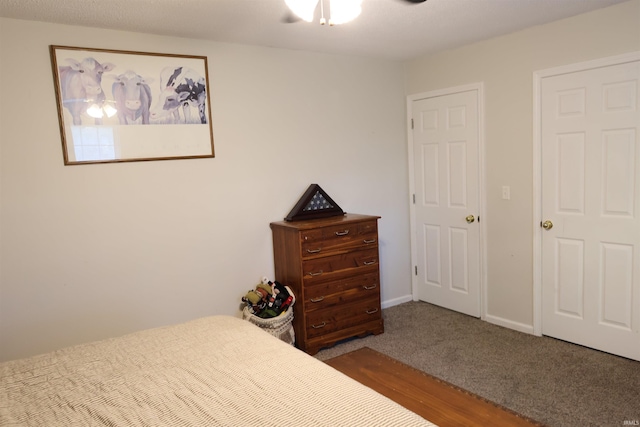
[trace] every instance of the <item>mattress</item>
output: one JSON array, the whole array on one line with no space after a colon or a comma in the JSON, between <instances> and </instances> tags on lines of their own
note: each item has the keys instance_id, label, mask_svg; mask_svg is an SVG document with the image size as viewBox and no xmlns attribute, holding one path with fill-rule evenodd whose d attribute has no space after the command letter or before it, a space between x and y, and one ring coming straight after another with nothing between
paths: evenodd
<instances>
[{"instance_id":1,"label":"mattress","mask_svg":"<svg viewBox=\"0 0 640 427\"><path fill-rule=\"evenodd\" d=\"M230 316L212 316L172 326L146 330L116 338L76 346L33 357L0 363L0 425L7 426L330 426L368 427L375 426L434 426L430 422L312 357L277 339L249 322Z\"/></svg>"}]
</instances>

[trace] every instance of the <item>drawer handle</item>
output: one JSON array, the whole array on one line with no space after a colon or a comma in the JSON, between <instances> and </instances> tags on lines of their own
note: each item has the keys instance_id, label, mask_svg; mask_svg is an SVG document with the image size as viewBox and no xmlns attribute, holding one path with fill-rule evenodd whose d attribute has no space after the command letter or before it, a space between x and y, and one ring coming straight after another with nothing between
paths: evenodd
<instances>
[{"instance_id":1,"label":"drawer handle","mask_svg":"<svg viewBox=\"0 0 640 427\"><path fill-rule=\"evenodd\" d=\"M377 284L375 284L371 286L366 286L366 285L362 287L366 290L372 290L377 288Z\"/></svg>"},{"instance_id":2,"label":"drawer handle","mask_svg":"<svg viewBox=\"0 0 640 427\"><path fill-rule=\"evenodd\" d=\"M344 236L348 234L349 232L349 230L347 229L343 231L336 231L335 234L337 236Z\"/></svg>"},{"instance_id":3,"label":"drawer handle","mask_svg":"<svg viewBox=\"0 0 640 427\"><path fill-rule=\"evenodd\" d=\"M318 271L320 272L309 272L308 274L311 276L318 276L322 274L323 274L323 270Z\"/></svg>"},{"instance_id":4,"label":"drawer handle","mask_svg":"<svg viewBox=\"0 0 640 427\"><path fill-rule=\"evenodd\" d=\"M369 266L367 265L372 265L376 263L376 260L371 260L373 261L364 261L363 264Z\"/></svg>"},{"instance_id":5,"label":"drawer handle","mask_svg":"<svg viewBox=\"0 0 640 427\"><path fill-rule=\"evenodd\" d=\"M322 248L319 248L315 249L307 249L307 252L313 254L313 253L317 253L321 252Z\"/></svg>"},{"instance_id":6,"label":"drawer handle","mask_svg":"<svg viewBox=\"0 0 640 427\"><path fill-rule=\"evenodd\" d=\"M377 313L378 312L378 308L377 308L370 310L366 310L366 314L370 315L373 314Z\"/></svg>"},{"instance_id":7,"label":"drawer handle","mask_svg":"<svg viewBox=\"0 0 640 427\"><path fill-rule=\"evenodd\" d=\"M373 238L375 239L366 240L368 239L366 239L362 241L366 244L369 244L376 243L377 239Z\"/></svg>"},{"instance_id":8,"label":"drawer handle","mask_svg":"<svg viewBox=\"0 0 640 427\"><path fill-rule=\"evenodd\" d=\"M318 298L312 298L309 300L313 303L317 303L323 301L325 297L323 296L322 296Z\"/></svg>"},{"instance_id":9,"label":"drawer handle","mask_svg":"<svg viewBox=\"0 0 640 427\"><path fill-rule=\"evenodd\" d=\"M318 329L322 328L326 326L326 322L322 322L321 324L317 325L312 325L312 328L317 329Z\"/></svg>"}]
</instances>

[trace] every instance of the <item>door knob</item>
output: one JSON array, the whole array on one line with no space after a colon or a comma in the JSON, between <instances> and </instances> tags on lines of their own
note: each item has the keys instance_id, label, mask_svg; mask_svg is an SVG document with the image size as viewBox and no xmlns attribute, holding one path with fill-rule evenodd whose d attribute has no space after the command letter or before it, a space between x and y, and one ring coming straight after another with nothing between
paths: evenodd
<instances>
[{"instance_id":1,"label":"door knob","mask_svg":"<svg viewBox=\"0 0 640 427\"><path fill-rule=\"evenodd\" d=\"M468 215L465 219L467 223L473 223L475 221L475 217L472 215Z\"/></svg>"},{"instance_id":2,"label":"door knob","mask_svg":"<svg viewBox=\"0 0 640 427\"><path fill-rule=\"evenodd\" d=\"M549 229L553 228L553 223L551 221L547 220L542 223L541 224L542 228L544 228L546 230L551 230Z\"/></svg>"}]
</instances>

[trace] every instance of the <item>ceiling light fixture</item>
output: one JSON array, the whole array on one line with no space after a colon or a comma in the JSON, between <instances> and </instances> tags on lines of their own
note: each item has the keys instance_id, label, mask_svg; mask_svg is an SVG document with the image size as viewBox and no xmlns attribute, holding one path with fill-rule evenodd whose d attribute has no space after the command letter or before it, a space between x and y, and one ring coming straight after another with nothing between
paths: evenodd
<instances>
[{"instance_id":1,"label":"ceiling light fixture","mask_svg":"<svg viewBox=\"0 0 640 427\"><path fill-rule=\"evenodd\" d=\"M337 25L349 22L359 16L362 11L362 0L329 0L329 18L328 22L330 26ZM315 13L320 3L320 24L324 26L327 22L324 15L324 8L326 0L285 0L286 4L295 15L308 22L313 22Z\"/></svg>"}]
</instances>

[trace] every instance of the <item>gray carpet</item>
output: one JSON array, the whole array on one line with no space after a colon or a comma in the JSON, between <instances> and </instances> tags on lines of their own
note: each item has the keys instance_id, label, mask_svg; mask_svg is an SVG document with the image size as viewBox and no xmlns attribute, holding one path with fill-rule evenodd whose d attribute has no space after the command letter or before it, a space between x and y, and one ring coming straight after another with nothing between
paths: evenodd
<instances>
[{"instance_id":1,"label":"gray carpet","mask_svg":"<svg viewBox=\"0 0 640 427\"><path fill-rule=\"evenodd\" d=\"M383 310L385 334L349 340L319 352L316 357L322 361L366 346L552 427L640 425L640 362L630 360L547 337L537 337L490 324L486 322L423 302L409 302Z\"/></svg>"}]
</instances>

